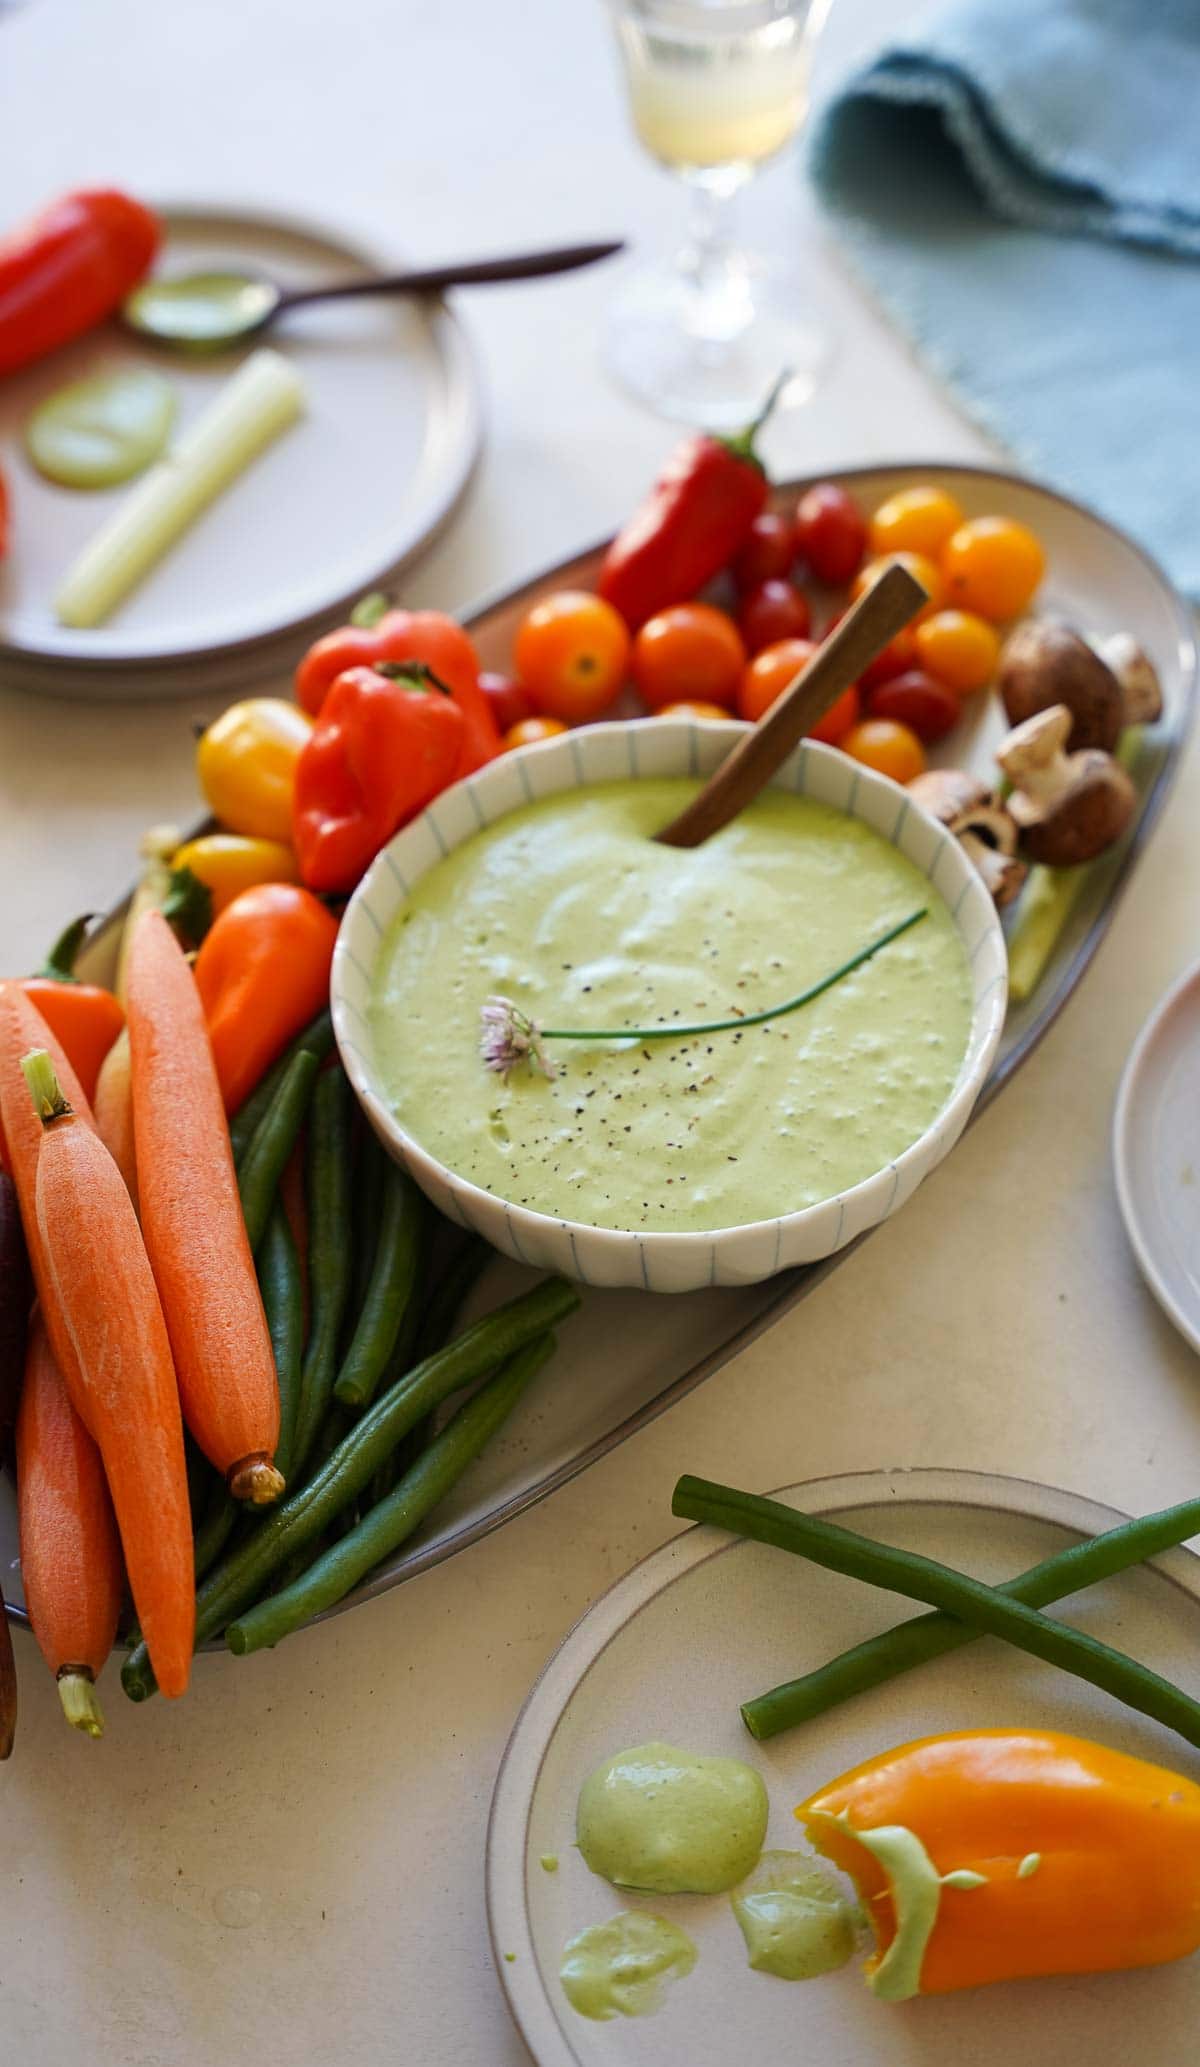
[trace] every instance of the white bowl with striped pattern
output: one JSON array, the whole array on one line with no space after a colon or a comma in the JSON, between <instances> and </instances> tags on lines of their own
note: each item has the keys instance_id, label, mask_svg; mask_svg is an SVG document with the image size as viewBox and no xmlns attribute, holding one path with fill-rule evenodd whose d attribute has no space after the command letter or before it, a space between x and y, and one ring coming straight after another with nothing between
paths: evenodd
<instances>
[{"instance_id":1,"label":"white bowl with striped pattern","mask_svg":"<svg viewBox=\"0 0 1200 2067\"><path fill-rule=\"evenodd\" d=\"M823 1202L788 1215L710 1232L623 1232L533 1211L481 1189L433 1156L399 1124L390 1107L373 1051L369 1006L377 963L386 934L415 883L455 847L524 803L575 788L628 777L707 776L745 730L741 724L678 718L600 723L504 755L444 794L379 854L346 908L334 956L331 1005L337 1041L349 1078L377 1136L447 1218L475 1231L516 1261L600 1287L628 1286L680 1293L715 1284L744 1285L829 1256L898 1209L959 1138L988 1073L1002 1029L1008 992L1005 942L990 896L956 841L897 786L825 745L804 741L780 770L775 785L845 811L880 833L924 874L951 909L973 972L974 1000L970 1037L953 1091L937 1118L911 1146L876 1174Z\"/></svg>"}]
</instances>

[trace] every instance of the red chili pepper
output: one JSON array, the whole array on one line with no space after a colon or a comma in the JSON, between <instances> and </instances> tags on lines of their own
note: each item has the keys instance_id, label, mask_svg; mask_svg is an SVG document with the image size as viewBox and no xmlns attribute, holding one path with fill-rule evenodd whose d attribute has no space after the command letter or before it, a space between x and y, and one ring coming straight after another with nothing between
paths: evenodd
<instances>
[{"instance_id":1,"label":"red chili pepper","mask_svg":"<svg viewBox=\"0 0 1200 2067\"><path fill-rule=\"evenodd\" d=\"M64 930L39 973L22 981L20 987L34 1003L60 1041L90 1102L101 1064L125 1024L123 1007L108 989L81 980L74 973L74 963L85 938L91 914L79 918Z\"/></svg>"},{"instance_id":2,"label":"red chili pepper","mask_svg":"<svg viewBox=\"0 0 1200 2067\"><path fill-rule=\"evenodd\" d=\"M302 658L295 677L296 697L302 708L316 717L336 679L349 669L416 662L433 670L464 717L463 756L455 776L467 776L499 752L500 733L487 698L479 686L480 659L469 635L451 618L439 612L389 609L385 597L366 597L350 623L320 638Z\"/></svg>"},{"instance_id":3,"label":"red chili pepper","mask_svg":"<svg viewBox=\"0 0 1200 2067\"><path fill-rule=\"evenodd\" d=\"M759 417L744 432L729 438L697 433L679 445L644 503L626 523L608 548L597 585L600 594L617 608L634 631L664 608L692 599L740 550L767 501L768 485L765 471L754 450L754 438L770 413L787 375L778 382Z\"/></svg>"},{"instance_id":4,"label":"red chili pepper","mask_svg":"<svg viewBox=\"0 0 1200 2067\"><path fill-rule=\"evenodd\" d=\"M150 268L162 236L158 219L140 203L115 189L72 192L53 202L0 242L0 376L26 365L94 327L114 310Z\"/></svg>"},{"instance_id":5,"label":"red chili pepper","mask_svg":"<svg viewBox=\"0 0 1200 2067\"><path fill-rule=\"evenodd\" d=\"M304 884L319 892L349 892L387 841L459 776L467 724L462 709L429 669L416 665L390 674L377 667L355 666L339 676L325 698L310 739L298 759L294 797L293 843Z\"/></svg>"}]
</instances>

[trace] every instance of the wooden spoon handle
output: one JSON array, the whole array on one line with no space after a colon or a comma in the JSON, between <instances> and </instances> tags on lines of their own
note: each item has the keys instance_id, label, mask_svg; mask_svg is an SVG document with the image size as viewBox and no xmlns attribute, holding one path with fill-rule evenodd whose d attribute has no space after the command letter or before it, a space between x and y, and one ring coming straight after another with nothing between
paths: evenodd
<instances>
[{"instance_id":1,"label":"wooden spoon handle","mask_svg":"<svg viewBox=\"0 0 1200 2067\"><path fill-rule=\"evenodd\" d=\"M697 847L737 816L768 782L792 750L881 651L929 599L925 590L901 564L895 562L857 601L828 638L824 640L785 691L734 748L683 812L654 836L658 842L681 848Z\"/></svg>"}]
</instances>

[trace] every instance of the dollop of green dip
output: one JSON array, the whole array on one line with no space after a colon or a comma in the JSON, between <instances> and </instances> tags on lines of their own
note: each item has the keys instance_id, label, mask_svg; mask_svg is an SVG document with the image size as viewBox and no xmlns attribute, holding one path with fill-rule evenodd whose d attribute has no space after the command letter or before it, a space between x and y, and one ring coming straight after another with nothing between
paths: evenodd
<instances>
[{"instance_id":1,"label":"dollop of green dip","mask_svg":"<svg viewBox=\"0 0 1200 2067\"><path fill-rule=\"evenodd\" d=\"M176 411L176 393L167 379L147 369L127 368L73 382L46 398L33 413L25 427L25 445L36 470L59 485L87 489L109 488L132 478L160 456L168 443Z\"/></svg>"},{"instance_id":2,"label":"dollop of green dip","mask_svg":"<svg viewBox=\"0 0 1200 2067\"><path fill-rule=\"evenodd\" d=\"M752 1876L731 1894L731 1904L746 1944L750 1968L790 1981L810 1979L842 1967L854 1956L859 1918L855 1905L844 1896L830 1868L810 1854L780 1850L764 1852Z\"/></svg>"},{"instance_id":3,"label":"dollop of green dip","mask_svg":"<svg viewBox=\"0 0 1200 2067\"><path fill-rule=\"evenodd\" d=\"M665 1985L690 1973L695 1965L696 1947L687 1934L672 1922L643 1912L630 1910L583 1931L567 1943L559 1973L568 2001L580 2014L597 2020L649 2014L660 2006Z\"/></svg>"},{"instance_id":4,"label":"dollop of green dip","mask_svg":"<svg viewBox=\"0 0 1200 2067\"><path fill-rule=\"evenodd\" d=\"M781 1215L822 1201L882 1169L926 1130L952 1093L970 1034L971 986L964 950L945 902L906 858L866 824L811 800L770 789L710 841L691 851L661 846L651 838L698 790L690 780L646 779L596 785L523 806L458 847L415 885L383 943L369 1019L383 1087L402 1126L453 1170L500 1197L548 1214L616 1229L714 1230ZM922 905L928 918L795 1014L733 1032L643 1043L618 1040L552 1043L553 1082L520 1065L505 1080L483 1067L479 1051L481 1006L499 992L545 1026L601 1028L695 1023L764 1009L796 995Z\"/></svg>"},{"instance_id":5,"label":"dollop of green dip","mask_svg":"<svg viewBox=\"0 0 1200 2067\"><path fill-rule=\"evenodd\" d=\"M660 1893L720 1894L745 1879L760 1855L767 1825L768 1799L760 1774L738 1759L690 1753L657 1741L617 1752L587 1777L581 1789L577 1812L577 1842L589 1868L615 1885Z\"/></svg>"},{"instance_id":6,"label":"dollop of green dip","mask_svg":"<svg viewBox=\"0 0 1200 2067\"><path fill-rule=\"evenodd\" d=\"M236 273L204 272L191 275L145 281L125 300L122 313L132 327L163 342L211 350L234 341L256 326L277 300L277 292L269 283Z\"/></svg>"}]
</instances>

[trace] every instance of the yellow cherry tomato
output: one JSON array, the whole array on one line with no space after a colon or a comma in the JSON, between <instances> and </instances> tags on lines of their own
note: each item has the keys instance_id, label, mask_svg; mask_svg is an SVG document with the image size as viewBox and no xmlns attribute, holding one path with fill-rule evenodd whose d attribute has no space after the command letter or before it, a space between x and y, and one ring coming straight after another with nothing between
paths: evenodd
<instances>
[{"instance_id":1,"label":"yellow cherry tomato","mask_svg":"<svg viewBox=\"0 0 1200 2067\"><path fill-rule=\"evenodd\" d=\"M843 751L862 764L902 785L906 785L925 770L926 758L920 741L910 727L896 720L868 718L854 726L839 743Z\"/></svg>"},{"instance_id":2,"label":"yellow cherry tomato","mask_svg":"<svg viewBox=\"0 0 1200 2067\"><path fill-rule=\"evenodd\" d=\"M681 716L710 721L727 721L734 715L730 710L711 702L693 699L679 701L662 706L651 712L651 716L664 717Z\"/></svg>"},{"instance_id":3,"label":"yellow cherry tomato","mask_svg":"<svg viewBox=\"0 0 1200 2067\"><path fill-rule=\"evenodd\" d=\"M292 804L296 764L313 731L313 720L291 702L266 697L249 699L232 705L204 731L197 746L197 775L206 800L222 828L252 838L289 843L292 827Z\"/></svg>"},{"instance_id":4,"label":"yellow cherry tomato","mask_svg":"<svg viewBox=\"0 0 1200 2067\"><path fill-rule=\"evenodd\" d=\"M982 688L995 678L1001 641L993 627L978 615L955 609L945 609L934 614L918 625L914 634L919 663L931 676L960 693L966 693Z\"/></svg>"},{"instance_id":5,"label":"yellow cherry tomato","mask_svg":"<svg viewBox=\"0 0 1200 2067\"><path fill-rule=\"evenodd\" d=\"M951 535L963 523L963 510L947 490L928 484L901 490L883 502L872 517L869 532L870 549L873 555L884 555L901 551L913 552L937 559Z\"/></svg>"},{"instance_id":6,"label":"yellow cherry tomato","mask_svg":"<svg viewBox=\"0 0 1200 2067\"><path fill-rule=\"evenodd\" d=\"M502 736L501 750L505 751L546 740L566 732L570 728L562 720L548 716L531 716L513 724Z\"/></svg>"},{"instance_id":7,"label":"yellow cherry tomato","mask_svg":"<svg viewBox=\"0 0 1200 2067\"><path fill-rule=\"evenodd\" d=\"M1037 538L1027 527L1014 520L996 515L970 520L954 532L944 548L941 562L947 602L993 621L1004 621L1019 615L1029 603L1045 572L1045 555Z\"/></svg>"},{"instance_id":8,"label":"yellow cherry tomato","mask_svg":"<svg viewBox=\"0 0 1200 2067\"><path fill-rule=\"evenodd\" d=\"M925 590L930 600L917 614L912 623L918 623L941 607L945 594L945 579L937 562L924 554L907 550L898 550L867 562L855 577L850 590L851 598L855 600L872 586L890 565L897 562L903 565Z\"/></svg>"},{"instance_id":9,"label":"yellow cherry tomato","mask_svg":"<svg viewBox=\"0 0 1200 2067\"><path fill-rule=\"evenodd\" d=\"M265 882L299 882L297 863L291 848L281 842L227 833L213 833L188 841L176 851L171 864L174 869L186 868L210 889L214 917L243 892Z\"/></svg>"}]
</instances>

